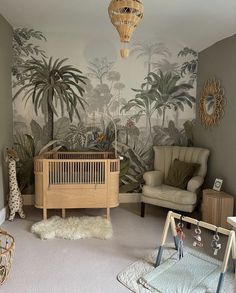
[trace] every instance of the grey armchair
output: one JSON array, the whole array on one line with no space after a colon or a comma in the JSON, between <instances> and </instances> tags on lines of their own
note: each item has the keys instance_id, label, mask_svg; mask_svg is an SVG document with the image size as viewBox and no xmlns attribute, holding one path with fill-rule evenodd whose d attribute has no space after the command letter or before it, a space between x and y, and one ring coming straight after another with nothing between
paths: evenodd
<instances>
[{"instance_id":1,"label":"grey armchair","mask_svg":"<svg viewBox=\"0 0 236 293\"><path fill-rule=\"evenodd\" d=\"M198 193L203 182L207 171L207 162L209 155L209 150L203 148L191 147L167 146L154 146L154 171L145 172L143 176L145 182L142 193L141 200L141 216L144 217L145 211L145 203L151 204L171 209L189 213L193 212L198 202ZM199 163L201 165L192 178L188 183L186 191L172 186L166 185L165 183L171 163L175 159L187 162Z\"/></svg>"}]
</instances>

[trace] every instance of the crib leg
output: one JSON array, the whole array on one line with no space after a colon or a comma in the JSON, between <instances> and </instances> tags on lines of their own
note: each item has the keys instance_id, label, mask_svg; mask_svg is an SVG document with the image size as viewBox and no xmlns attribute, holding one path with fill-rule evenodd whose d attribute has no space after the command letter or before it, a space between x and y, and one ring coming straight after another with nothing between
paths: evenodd
<instances>
[{"instance_id":1,"label":"crib leg","mask_svg":"<svg viewBox=\"0 0 236 293\"><path fill-rule=\"evenodd\" d=\"M110 208L107 208L107 219L110 220Z\"/></svg>"},{"instance_id":2,"label":"crib leg","mask_svg":"<svg viewBox=\"0 0 236 293\"><path fill-rule=\"evenodd\" d=\"M66 210L64 209L62 209L62 218L64 219L66 216Z\"/></svg>"},{"instance_id":3,"label":"crib leg","mask_svg":"<svg viewBox=\"0 0 236 293\"><path fill-rule=\"evenodd\" d=\"M47 209L45 208L43 208L43 219L46 220L47 218Z\"/></svg>"}]
</instances>

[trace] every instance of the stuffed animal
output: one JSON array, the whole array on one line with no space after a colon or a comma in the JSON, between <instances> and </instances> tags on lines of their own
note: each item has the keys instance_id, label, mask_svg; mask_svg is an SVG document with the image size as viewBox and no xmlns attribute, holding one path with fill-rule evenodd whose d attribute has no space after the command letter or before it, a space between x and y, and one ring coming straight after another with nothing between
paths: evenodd
<instances>
[{"instance_id":1,"label":"stuffed animal","mask_svg":"<svg viewBox=\"0 0 236 293\"><path fill-rule=\"evenodd\" d=\"M9 199L8 203L10 212L9 221L13 221L17 212L21 218L25 218L25 215L23 211L23 199L17 182L16 171L16 162L18 158L16 151L13 149L7 149L6 151L7 157L6 157L8 164L9 185L10 192L9 193Z\"/></svg>"}]
</instances>

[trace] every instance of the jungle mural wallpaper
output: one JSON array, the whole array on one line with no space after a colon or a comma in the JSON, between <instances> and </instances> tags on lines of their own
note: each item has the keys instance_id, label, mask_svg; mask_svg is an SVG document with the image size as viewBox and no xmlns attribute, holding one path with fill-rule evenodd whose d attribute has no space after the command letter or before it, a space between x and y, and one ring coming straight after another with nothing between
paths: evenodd
<instances>
[{"instance_id":1,"label":"jungle mural wallpaper","mask_svg":"<svg viewBox=\"0 0 236 293\"><path fill-rule=\"evenodd\" d=\"M143 69L139 74L142 78L141 83L138 77L135 85L125 78L125 71L119 70L117 62L108 56L95 55L86 62L85 66L76 67L67 56L60 58L50 56L45 48L48 41L42 32L25 28L18 28L14 30L13 49L13 65L12 69L13 83L14 135L14 143L20 159L17 168L18 179L23 193L34 193L34 184L33 161L34 156L48 149L79 150L114 150L115 131L117 131L117 152L125 158L121 161L120 192L140 192L143 181L142 176L144 172L151 169L153 164L152 145L181 145L192 146L192 128L195 116L195 85L198 57L197 52L190 48L184 47L175 52L163 43L159 42L137 42L132 46L130 58L141 65Z\"/></svg>"}]
</instances>

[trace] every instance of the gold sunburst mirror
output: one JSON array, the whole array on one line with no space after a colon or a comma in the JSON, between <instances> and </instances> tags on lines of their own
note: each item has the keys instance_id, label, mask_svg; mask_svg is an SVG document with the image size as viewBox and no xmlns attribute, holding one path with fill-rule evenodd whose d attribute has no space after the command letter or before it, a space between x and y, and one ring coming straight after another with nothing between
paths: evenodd
<instances>
[{"instance_id":1,"label":"gold sunburst mirror","mask_svg":"<svg viewBox=\"0 0 236 293\"><path fill-rule=\"evenodd\" d=\"M204 84L200 99L199 112L200 119L202 124L207 127L211 127L217 124L222 117L224 113L224 108L225 102L224 93L219 81L215 79L208 79Z\"/></svg>"}]
</instances>

